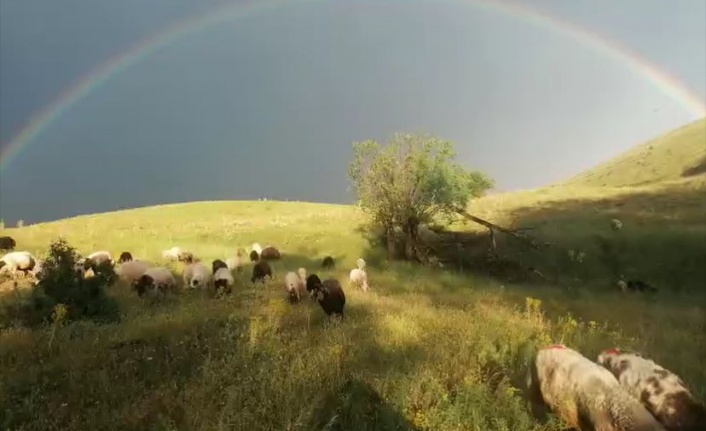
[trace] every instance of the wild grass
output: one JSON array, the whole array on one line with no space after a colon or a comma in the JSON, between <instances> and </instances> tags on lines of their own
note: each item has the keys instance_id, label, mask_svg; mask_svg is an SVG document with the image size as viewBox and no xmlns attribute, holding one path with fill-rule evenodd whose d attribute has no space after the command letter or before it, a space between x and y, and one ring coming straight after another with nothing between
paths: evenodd
<instances>
[{"instance_id":1,"label":"wild grass","mask_svg":"<svg viewBox=\"0 0 706 431\"><path fill-rule=\"evenodd\" d=\"M587 187L613 187L643 185L706 173L706 117L686 125L633 148L624 154L578 175L563 183L563 185Z\"/></svg>"},{"instance_id":2,"label":"wild grass","mask_svg":"<svg viewBox=\"0 0 706 431\"><path fill-rule=\"evenodd\" d=\"M255 242L278 245L285 257L274 265L276 281L257 288L249 284L250 265L239 275L233 295L218 300L202 292L181 292L158 304L142 301L122 283L108 290L119 303L123 316L120 324L99 325L85 321L33 330L17 327L0 331L0 409L2 429L31 430L87 429L100 430L353 430L561 430L558 421L541 422L532 416L524 391L528 362L539 346L560 341L594 358L600 350L617 345L640 349L680 375L702 400L706 395L706 373L701 363L706 346L703 328L706 318L703 294L695 293L688 299L666 291L658 300L597 287L594 277L574 283L573 290L560 283L510 282L478 272L432 269L379 259L357 229L365 218L354 208L343 206L273 202L205 202L130 210L2 230L16 239L19 247L41 255L52 238L62 235L83 254L103 248L117 254L126 249L138 257L161 263L160 250L175 245L190 249L203 260L226 257ZM342 280L347 298L345 320L329 321L316 303L288 304L281 283L284 272L303 266L316 273L324 255L335 256L338 268L328 274ZM565 202L577 193L552 191L550 195L532 194L481 199L469 211L512 225L546 205ZM565 246L583 240L586 228L597 232L614 214L598 213L593 220L576 221L557 210L552 220L559 224L535 233L555 241L563 234ZM370 292L345 287L347 275L360 255L368 257ZM703 229L704 220L678 221L679 229ZM627 219L627 237L638 235ZM605 194L595 192L596 201L612 197ZM585 192L587 202L594 202L591 192ZM474 227L459 227L476 234ZM502 243L509 253L518 251Z\"/></svg>"}]
</instances>

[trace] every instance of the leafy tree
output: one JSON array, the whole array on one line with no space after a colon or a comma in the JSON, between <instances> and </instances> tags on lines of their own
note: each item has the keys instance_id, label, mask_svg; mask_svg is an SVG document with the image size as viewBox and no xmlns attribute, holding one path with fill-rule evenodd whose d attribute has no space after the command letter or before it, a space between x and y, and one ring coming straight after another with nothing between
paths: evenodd
<instances>
[{"instance_id":1,"label":"leafy tree","mask_svg":"<svg viewBox=\"0 0 706 431\"><path fill-rule=\"evenodd\" d=\"M389 256L396 250L395 230L401 230L404 235L405 258L420 260L418 229L421 224L454 220L457 213L456 208L465 208L470 198L480 196L493 186L493 181L481 172L467 170L453 162L456 155L451 142L429 136L397 133L383 146L372 140L354 143L354 158L350 166L349 175L357 194L359 207L370 215L373 225L383 229Z\"/></svg>"}]
</instances>

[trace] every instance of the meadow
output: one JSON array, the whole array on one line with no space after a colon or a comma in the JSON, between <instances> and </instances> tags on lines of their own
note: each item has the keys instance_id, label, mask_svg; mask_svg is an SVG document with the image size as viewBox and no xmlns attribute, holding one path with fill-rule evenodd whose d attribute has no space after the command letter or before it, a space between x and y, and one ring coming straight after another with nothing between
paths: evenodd
<instances>
[{"instance_id":1,"label":"meadow","mask_svg":"<svg viewBox=\"0 0 706 431\"><path fill-rule=\"evenodd\" d=\"M181 292L155 304L142 300L121 282L108 289L121 306L121 323L99 325L88 320L33 329L16 326L0 329L0 426L12 430L438 430L562 430L556 418L538 416L525 393L528 364L537 348L549 343L563 343L594 359L600 350L615 346L637 349L680 375L700 400L706 400L706 370L701 362L706 352L706 264L706 175L697 172L629 185L562 184L541 189L484 197L471 202L467 211L505 227L532 227L527 232L547 246L537 251L513 239L500 235L496 244L502 261L486 262L487 230L477 225L459 221L437 246L452 249L439 268L387 260L362 232L367 217L351 206L269 201L203 202L140 208L1 230L17 240L18 248L42 255L52 239L62 235L83 254L106 248L116 255L126 249L138 257L162 263L161 251L175 244L192 251L204 261L227 257L255 242L279 246L285 257L274 264L275 280L262 287L249 284L250 264L238 275L233 295L217 299L204 292ZM316 303L288 304L281 277L299 267L341 280L347 295L345 320L330 321ZM347 274L361 255L368 262L370 292L346 287ZM647 280L659 289L654 295L620 291L615 283L618 273ZM329 273L318 269L325 255L334 256L338 267ZM2 301L11 301L18 292L5 280ZM609 228L613 217L623 221L622 231ZM520 268L534 267L541 275ZM172 264L178 274L182 264Z\"/></svg>"}]
</instances>

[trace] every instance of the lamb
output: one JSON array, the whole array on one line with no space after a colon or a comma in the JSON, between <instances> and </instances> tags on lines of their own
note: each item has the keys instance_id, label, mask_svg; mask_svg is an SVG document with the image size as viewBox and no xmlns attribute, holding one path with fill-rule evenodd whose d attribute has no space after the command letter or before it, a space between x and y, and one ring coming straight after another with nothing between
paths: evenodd
<instances>
[{"instance_id":1,"label":"lamb","mask_svg":"<svg viewBox=\"0 0 706 431\"><path fill-rule=\"evenodd\" d=\"M613 374L623 388L639 401L670 431L689 431L706 430L706 407L697 401L680 378L670 371L635 352L624 352L617 349L609 349L600 353L596 361Z\"/></svg>"},{"instance_id":2,"label":"lamb","mask_svg":"<svg viewBox=\"0 0 706 431\"><path fill-rule=\"evenodd\" d=\"M172 261L178 260L180 255L182 251L179 247L175 246L171 248L163 251L162 253L162 257L169 260L174 260Z\"/></svg>"},{"instance_id":3,"label":"lamb","mask_svg":"<svg viewBox=\"0 0 706 431\"><path fill-rule=\"evenodd\" d=\"M36 258L30 253L26 251L17 251L15 252L11 252L5 255L0 258L0 269L5 271L10 270L14 276L19 270L25 276L36 266Z\"/></svg>"},{"instance_id":4,"label":"lamb","mask_svg":"<svg viewBox=\"0 0 706 431\"><path fill-rule=\"evenodd\" d=\"M131 283L140 278L149 268L154 267L154 265L148 262L140 260L133 260L120 264L115 270L116 274L121 278Z\"/></svg>"},{"instance_id":5,"label":"lamb","mask_svg":"<svg viewBox=\"0 0 706 431\"><path fill-rule=\"evenodd\" d=\"M307 279L307 290L315 293L317 301L325 313L329 316L334 315L339 315L342 319L344 316L343 311L345 303L345 295L343 290L339 281L335 279L327 279L322 282L316 274L311 274Z\"/></svg>"},{"instance_id":6,"label":"lamb","mask_svg":"<svg viewBox=\"0 0 706 431\"><path fill-rule=\"evenodd\" d=\"M327 270L334 269L335 267L335 263L334 259L330 256L327 256L323 259L322 264L322 268Z\"/></svg>"},{"instance_id":7,"label":"lamb","mask_svg":"<svg viewBox=\"0 0 706 431\"><path fill-rule=\"evenodd\" d=\"M128 251L124 251L120 254L119 258L118 263L123 263L128 262L133 260L133 258L132 254Z\"/></svg>"},{"instance_id":8,"label":"lamb","mask_svg":"<svg viewBox=\"0 0 706 431\"><path fill-rule=\"evenodd\" d=\"M215 259L212 263L212 271L214 275L219 268L224 268L228 269L228 268L227 264L223 261L219 259Z\"/></svg>"},{"instance_id":9,"label":"lamb","mask_svg":"<svg viewBox=\"0 0 706 431\"><path fill-rule=\"evenodd\" d=\"M231 270L236 270L237 272L241 272L243 267L244 261L245 250L240 247L237 252L235 257L227 258L226 263L227 267Z\"/></svg>"},{"instance_id":10,"label":"lamb","mask_svg":"<svg viewBox=\"0 0 706 431\"><path fill-rule=\"evenodd\" d=\"M234 278L230 271L230 269L226 267L219 267L214 273L214 286L217 292L221 287L225 293L231 293L234 282Z\"/></svg>"},{"instance_id":11,"label":"lamb","mask_svg":"<svg viewBox=\"0 0 706 431\"><path fill-rule=\"evenodd\" d=\"M288 272L285 276L285 289L288 293L291 302L298 302L305 293L306 291L306 269L302 267L303 268L299 268L297 273L293 272Z\"/></svg>"},{"instance_id":12,"label":"lamb","mask_svg":"<svg viewBox=\"0 0 706 431\"><path fill-rule=\"evenodd\" d=\"M16 246L16 242L12 237L8 236L0 236L0 250L13 250Z\"/></svg>"},{"instance_id":13,"label":"lamb","mask_svg":"<svg viewBox=\"0 0 706 431\"><path fill-rule=\"evenodd\" d=\"M206 288L212 281L212 273L207 266L202 263L190 263L184 270L183 276L184 284L190 288L194 289L197 288Z\"/></svg>"},{"instance_id":14,"label":"lamb","mask_svg":"<svg viewBox=\"0 0 706 431\"><path fill-rule=\"evenodd\" d=\"M151 296L164 295L169 291L173 291L176 287L176 280L173 274L168 268L162 267L150 267L140 277L131 283L133 287L141 298L146 292Z\"/></svg>"},{"instance_id":15,"label":"lamb","mask_svg":"<svg viewBox=\"0 0 706 431\"><path fill-rule=\"evenodd\" d=\"M251 278L251 282L255 283L256 281L260 281L265 282L268 275L272 279L272 270L270 266L267 261L261 260L256 263L253 267L252 277Z\"/></svg>"},{"instance_id":16,"label":"lamb","mask_svg":"<svg viewBox=\"0 0 706 431\"><path fill-rule=\"evenodd\" d=\"M365 261L360 257L357 261L357 268L351 270L349 276L349 284L356 286L360 286L363 291L367 291L369 287L367 280L367 274L365 270L366 265Z\"/></svg>"},{"instance_id":17,"label":"lamb","mask_svg":"<svg viewBox=\"0 0 706 431\"><path fill-rule=\"evenodd\" d=\"M260 253L260 258L264 260L278 260L282 257L278 249L272 246L265 246Z\"/></svg>"},{"instance_id":18,"label":"lamb","mask_svg":"<svg viewBox=\"0 0 706 431\"><path fill-rule=\"evenodd\" d=\"M564 421L571 427L601 431L666 431L664 427L634 398L623 389L613 375L604 368L585 357L578 352L563 345L559 344L540 349L530 369L531 374L530 388L539 394L544 402Z\"/></svg>"}]
</instances>

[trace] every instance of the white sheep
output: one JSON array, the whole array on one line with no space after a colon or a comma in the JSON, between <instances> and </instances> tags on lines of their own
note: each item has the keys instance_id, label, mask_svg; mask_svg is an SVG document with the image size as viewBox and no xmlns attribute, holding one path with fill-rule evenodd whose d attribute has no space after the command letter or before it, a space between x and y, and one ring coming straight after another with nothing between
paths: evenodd
<instances>
[{"instance_id":1,"label":"white sheep","mask_svg":"<svg viewBox=\"0 0 706 431\"><path fill-rule=\"evenodd\" d=\"M369 287L367 279L367 272L365 271L366 263L361 257L357 261L357 268L351 269L349 276L349 284L361 287L363 291L368 291Z\"/></svg>"},{"instance_id":2,"label":"white sheep","mask_svg":"<svg viewBox=\"0 0 706 431\"><path fill-rule=\"evenodd\" d=\"M173 291L176 287L176 279L173 274L168 268L162 267L150 267L137 279L131 283L140 297L147 293L149 297L164 296L168 291Z\"/></svg>"},{"instance_id":3,"label":"white sheep","mask_svg":"<svg viewBox=\"0 0 706 431\"><path fill-rule=\"evenodd\" d=\"M618 219L612 219L611 222L611 227L612 229L617 231L622 229L622 222Z\"/></svg>"},{"instance_id":4,"label":"white sheep","mask_svg":"<svg viewBox=\"0 0 706 431\"><path fill-rule=\"evenodd\" d=\"M576 351L559 344L540 349L531 368L531 388L539 392L543 401L564 421L571 427L609 431L667 431L648 411L642 404L623 389L613 375L604 368L585 357Z\"/></svg>"},{"instance_id":5,"label":"white sheep","mask_svg":"<svg viewBox=\"0 0 706 431\"><path fill-rule=\"evenodd\" d=\"M114 261L110 252L102 250L104 251L97 251L92 253L87 256L86 260L91 266L96 266L101 264L105 262L109 262L114 265Z\"/></svg>"},{"instance_id":6,"label":"white sheep","mask_svg":"<svg viewBox=\"0 0 706 431\"><path fill-rule=\"evenodd\" d=\"M180 247L174 246L174 247L162 251L162 257L165 259L176 261L182 253L182 251Z\"/></svg>"},{"instance_id":7,"label":"white sheep","mask_svg":"<svg viewBox=\"0 0 706 431\"><path fill-rule=\"evenodd\" d=\"M121 278L126 280L131 283L139 278L150 268L155 266L151 263L146 261L140 260L130 260L132 261L125 262L117 266L115 270L116 274Z\"/></svg>"},{"instance_id":8,"label":"white sheep","mask_svg":"<svg viewBox=\"0 0 706 431\"><path fill-rule=\"evenodd\" d=\"M0 258L0 270L6 271L10 270L13 276L18 272L22 272L25 276L36 266L36 259L30 252L24 251L14 251L16 252L11 252L5 255Z\"/></svg>"},{"instance_id":9,"label":"white sheep","mask_svg":"<svg viewBox=\"0 0 706 431\"><path fill-rule=\"evenodd\" d=\"M306 268L300 267L297 272L288 272L285 276L285 289L288 293L291 301L294 302L298 302L306 293Z\"/></svg>"},{"instance_id":10,"label":"white sheep","mask_svg":"<svg viewBox=\"0 0 706 431\"><path fill-rule=\"evenodd\" d=\"M233 276L229 268L219 268L213 275L215 289L217 290L222 287L225 293L230 293L235 281Z\"/></svg>"},{"instance_id":11,"label":"white sheep","mask_svg":"<svg viewBox=\"0 0 706 431\"><path fill-rule=\"evenodd\" d=\"M199 262L188 264L184 270L183 275L184 284L189 288L206 288L211 284L213 277L211 270L204 264Z\"/></svg>"},{"instance_id":12,"label":"white sheep","mask_svg":"<svg viewBox=\"0 0 706 431\"><path fill-rule=\"evenodd\" d=\"M262 248L259 243L253 243L252 248L251 246L251 251L256 251L259 256L262 252Z\"/></svg>"},{"instance_id":13,"label":"white sheep","mask_svg":"<svg viewBox=\"0 0 706 431\"><path fill-rule=\"evenodd\" d=\"M245 249L238 249L236 256L228 258L225 263L230 270L234 270L238 272L241 272L243 268L245 259Z\"/></svg>"},{"instance_id":14,"label":"white sheep","mask_svg":"<svg viewBox=\"0 0 706 431\"><path fill-rule=\"evenodd\" d=\"M652 361L634 352L623 352L618 349L609 349L600 353L596 361L613 374L624 389L634 397L642 402L645 407L669 430L706 430L706 408L697 401L683 382L677 375Z\"/></svg>"}]
</instances>

